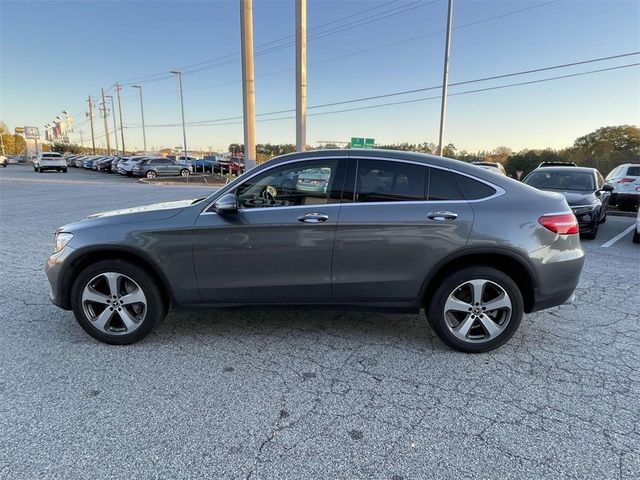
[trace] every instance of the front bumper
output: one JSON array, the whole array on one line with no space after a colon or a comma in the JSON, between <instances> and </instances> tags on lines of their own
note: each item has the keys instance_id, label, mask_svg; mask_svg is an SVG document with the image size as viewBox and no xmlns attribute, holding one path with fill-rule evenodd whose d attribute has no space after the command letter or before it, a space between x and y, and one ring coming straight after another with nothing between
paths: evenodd
<instances>
[{"instance_id":1,"label":"front bumper","mask_svg":"<svg viewBox=\"0 0 640 480\"><path fill-rule=\"evenodd\" d=\"M49 292L50 301L55 305L66 310L70 310L71 306L68 300L68 293L65 289L65 283L63 280L63 268L66 261L74 252L74 248L67 245L60 252L54 253L48 258L45 267L45 273L50 285L50 294Z\"/></svg>"}]
</instances>

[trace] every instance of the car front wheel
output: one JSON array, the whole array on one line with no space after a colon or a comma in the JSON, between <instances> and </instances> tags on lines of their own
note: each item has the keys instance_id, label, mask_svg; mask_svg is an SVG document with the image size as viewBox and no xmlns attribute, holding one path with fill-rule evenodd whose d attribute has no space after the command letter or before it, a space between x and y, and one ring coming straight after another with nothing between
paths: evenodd
<instances>
[{"instance_id":1,"label":"car front wheel","mask_svg":"<svg viewBox=\"0 0 640 480\"><path fill-rule=\"evenodd\" d=\"M180 171L180 175L184 177L188 177L190 173L188 169L183 169Z\"/></svg>"},{"instance_id":2,"label":"car front wheel","mask_svg":"<svg viewBox=\"0 0 640 480\"><path fill-rule=\"evenodd\" d=\"M157 283L147 272L132 264L119 260L104 260L91 265L81 272L74 283L71 294L73 312L80 326L91 336L105 343L124 345L139 341L160 324L166 315L166 308Z\"/></svg>"},{"instance_id":3,"label":"car front wheel","mask_svg":"<svg viewBox=\"0 0 640 480\"><path fill-rule=\"evenodd\" d=\"M522 295L514 281L505 272L489 267L478 266L461 269L451 274L437 287L426 308L428 322L441 340L452 348L465 352L478 353L489 351L500 347L512 337L520 325L524 310Z\"/></svg>"}]
</instances>

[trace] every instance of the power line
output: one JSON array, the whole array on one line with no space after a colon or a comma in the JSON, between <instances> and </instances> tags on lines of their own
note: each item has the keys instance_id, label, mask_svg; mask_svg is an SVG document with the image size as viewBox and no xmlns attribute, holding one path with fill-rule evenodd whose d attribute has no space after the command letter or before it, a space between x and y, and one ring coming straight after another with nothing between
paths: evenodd
<instances>
[{"instance_id":1,"label":"power line","mask_svg":"<svg viewBox=\"0 0 640 480\"><path fill-rule=\"evenodd\" d=\"M356 56L418 40L444 33L446 30L439 30L424 34L366 49L362 49L357 51L318 61L309 63L310 66L319 65ZM453 27L453 30L465 28L498 19L554 4L558 3L562 0L554 0L527 7L480 19ZM238 83L240 83L239 79L187 89L184 90L187 92L201 90ZM288 68L257 75L256 78L270 76L293 71L293 68ZM173 95L178 92L173 91L147 94L147 96L169 95ZM214 68L234 63L236 59L211 66L207 68Z\"/></svg>"},{"instance_id":2,"label":"power line","mask_svg":"<svg viewBox=\"0 0 640 480\"><path fill-rule=\"evenodd\" d=\"M523 75L587 64L638 55L640 55L640 51L626 53L572 62L556 65L497 75L481 77L474 79L451 83L450 86L458 86L506 78ZM308 110L359 102L415 93L427 91L441 88L441 84L427 87L383 94L373 96L363 97L309 106ZM215 119L197 121L186 123L189 125L196 126L224 121L242 119L242 115ZM267 116L293 112L296 109L285 109L275 111L260 113L255 116ZM169 127L178 126L182 124L155 124L157 125L146 125L152 127Z\"/></svg>"},{"instance_id":3,"label":"power line","mask_svg":"<svg viewBox=\"0 0 640 480\"><path fill-rule=\"evenodd\" d=\"M335 27L326 31L308 37L308 40L340 32L350 28L354 28L422 7L438 2L439 0L434 0L424 3L424 0L414 0L412 2L377 13L348 23L340 27ZM182 67L181 70L186 74L196 73L202 71L223 66L237 62L239 59L240 51L230 54ZM282 49L291 47L295 43L290 40L283 44L264 49L265 46L291 37L287 36L259 45L256 49L255 56L263 55L277 51ZM126 84L137 83L149 83L164 80L172 77L165 72L160 72L131 79L124 80L120 83ZM353 18L353 16L347 16L324 25L326 25ZM385 6L396 2L388 2Z\"/></svg>"}]
</instances>

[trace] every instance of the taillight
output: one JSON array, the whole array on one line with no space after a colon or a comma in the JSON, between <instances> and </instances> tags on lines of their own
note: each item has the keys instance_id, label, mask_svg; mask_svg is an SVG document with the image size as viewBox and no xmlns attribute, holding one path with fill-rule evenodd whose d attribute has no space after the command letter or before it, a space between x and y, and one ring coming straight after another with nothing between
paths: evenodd
<instances>
[{"instance_id":1,"label":"taillight","mask_svg":"<svg viewBox=\"0 0 640 480\"><path fill-rule=\"evenodd\" d=\"M577 219L573 213L567 213L565 214L554 214L541 216L538 221L542 226L555 233L561 235L579 234L579 229Z\"/></svg>"},{"instance_id":2,"label":"taillight","mask_svg":"<svg viewBox=\"0 0 640 480\"><path fill-rule=\"evenodd\" d=\"M618 180L618 183L625 183L634 182L635 179L633 178L620 178L622 179Z\"/></svg>"}]
</instances>

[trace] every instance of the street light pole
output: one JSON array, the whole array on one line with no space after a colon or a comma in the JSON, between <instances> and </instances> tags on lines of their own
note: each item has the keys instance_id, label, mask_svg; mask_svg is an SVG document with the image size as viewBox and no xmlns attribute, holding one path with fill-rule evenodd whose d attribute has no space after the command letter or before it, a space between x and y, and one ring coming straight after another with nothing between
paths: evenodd
<instances>
[{"instance_id":1,"label":"street light pole","mask_svg":"<svg viewBox=\"0 0 640 480\"><path fill-rule=\"evenodd\" d=\"M119 147L118 141L117 128L115 114L114 99L112 95L108 95L110 96L106 96L106 98L110 99L112 114L114 132L115 142L115 148L116 146L115 154L118 155Z\"/></svg>"},{"instance_id":2,"label":"street light pole","mask_svg":"<svg viewBox=\"0 0 640 480\"><path fill-rule=\"evenodd\" d=\"M438 156L442 156L443 150L443 144L446 109L449 68L449 62L451 39L451 33L453 9L453 0L449 0L448 11L446 37L445 49L443 78L440 121L439 138L437 154Z\"/></svg>"},{"instance_id":3,"label":"street light pole","mask_svg":"<svg viewBox=\"0 0 640 480\"><path fill-rule=\"evenodd\" d=\"M255 93L254 70L253 27L252 0L240 0L241 26L242 77L243 87L243 111L244 133L244 148L245 166L247 170L255 167L256 163L255 132Z\"/></svg>"},{"instance_id":4,"label":"street light pole","mask_svg":"<svg viewBox=\"0 0 640 480\"><path fill-rule=\"evenodd\" d=\"M144 153L146 156L147 152L146 139L146 134L144 116L143 101L142 90L142 86L140 85L135 85L131 86L139 90L140 101L141 113L142 120L143 138L143 143Z\"/></svg>"},{"instance_id":5,"label":"street light pole","mask_svg":"<svg viewBox=\"0 0 640 480\"><path fill-rule=\"evenodd\" d=\"M295 29L296 51L296 151L301 152L306 151L306 123L307 95L306 90L307 86L306 77L306 42L307 38L306 31L306 15L307 11L306 4L306 0L295 0L295 20L296 25Z\"/></svg>"},{"instance_id":6,"label":"street light pole","mask_svg":"<svg viewBox=\"0 0 640 480\"><path fill-rule=\"evenodd\" d=\"M182 72L178 71L171 71L170 73L177 75L179 80L180 99L182 120L183 138L184 160L187 161L188 154L187 153L186 129L185 121L184 106L183 93L182 76Z\"/></svg>"}]
</instances>

